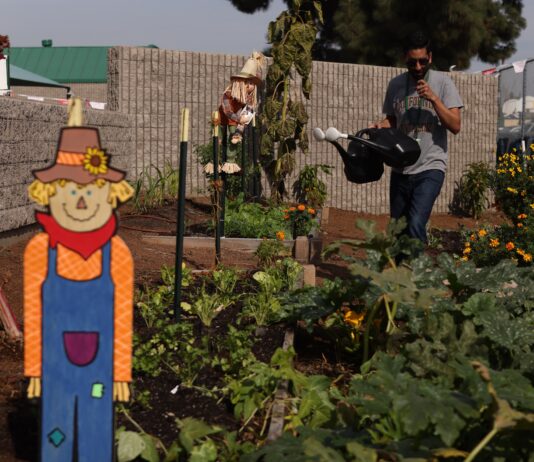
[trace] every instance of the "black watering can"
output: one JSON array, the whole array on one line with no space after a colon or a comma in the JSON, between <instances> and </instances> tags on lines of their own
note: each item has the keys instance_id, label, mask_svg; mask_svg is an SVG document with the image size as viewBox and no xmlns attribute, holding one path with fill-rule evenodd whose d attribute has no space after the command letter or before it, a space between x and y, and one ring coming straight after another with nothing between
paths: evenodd
<instances>
[{"instance_id":1,"label":"black watering can","mask_svg":"<svg viewBox=\"0 0 534 462\"><path fill-rule=\"evenodd\" d=\"M396 168L402 168L414 164L420 156L420 147L417 141L397 129L389 128L383 128L379 129L371 128L361 130L354 135L343 134L333 127L329 127L325 133L319 128L313 128L314 137L319 141L326 140L335 146L340 154L344 163L344 171L348 181L356 183L365 183L377 181L381 178L384 170L383 164ZM337 141L341 138L351 140L346 151Z\"/></svg>"}]
</instances>

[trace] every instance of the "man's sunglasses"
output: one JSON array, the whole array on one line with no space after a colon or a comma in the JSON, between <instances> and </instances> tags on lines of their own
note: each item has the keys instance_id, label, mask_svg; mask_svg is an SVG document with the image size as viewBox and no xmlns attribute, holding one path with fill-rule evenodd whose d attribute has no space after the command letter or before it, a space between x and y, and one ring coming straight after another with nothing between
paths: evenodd
<instances>
[{"instance_id":1,"label":"man's sunglasses","mask_svg":"<svg viewBox=\"0 0 534 462\"><path fill-rule=\"evenodd\" d=\"M421 66L425 66L429 64L429 58L421 58L417 59L408 59L406 62L407 67L412 68L416 67L416 66L418 62Z\"/></svg>"}]
</instances>

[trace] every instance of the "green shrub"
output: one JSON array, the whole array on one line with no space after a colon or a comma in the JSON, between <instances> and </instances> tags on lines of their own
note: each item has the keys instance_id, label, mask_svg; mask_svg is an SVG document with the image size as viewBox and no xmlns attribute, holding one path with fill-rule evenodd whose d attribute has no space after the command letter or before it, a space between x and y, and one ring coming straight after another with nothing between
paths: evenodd
<instances>
[{"instance_id":1,"label":"green shrub","mask_svg":"<svg viewBox=\"0 0 534 462\"><path fill-rule=\"evenodd\" d=\"M490 204L488 196L493 175L493 171L487 162L475 162L468 165L459 182L456 194L457 207L464 213L477 219L481 216L481 214Z\"/></svg>"}]
</instances>

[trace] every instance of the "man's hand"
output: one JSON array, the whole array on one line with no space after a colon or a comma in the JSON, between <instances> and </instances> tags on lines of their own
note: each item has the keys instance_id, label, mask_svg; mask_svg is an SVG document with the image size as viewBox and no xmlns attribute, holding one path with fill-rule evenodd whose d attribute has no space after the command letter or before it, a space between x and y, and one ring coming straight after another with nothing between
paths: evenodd
<instances>
[{"instance_id":1,"label":"man's hand","mask_svg":"<svg viewBox=\"0 0 534 462\"><path fill-rule=\"evenodd\" d=\"M30 380L27 390L27 397L30 399L37 398L41 397L41 381L40 377L31 377Z\"/></svg>"},{"instance_id":2,"label":"man's hand","mask_svg":"<svg viewBox=\"0 0 534 462\"><path fill-rule=\"evenodd\" d=\"M114 382L113 385L113 400L116 401L125 402L129 401L130 397L130 391L128 382Z\"/></svg>"},{"instance_id":3,"label":"man's hand","mask_svg":"<svg viewBox=\"0 0 534 462\"><path fill-rule=\"evenodd\" d=\"M419 96L428 100L431 102L435 101L437 97L432 90L429 84L423 79L419 80L418 79L416 86L416 90Z\"/></svg>"},{"instance_id":4,"label":"man's hand","mask_svg":"<svg viewBox=\"0 0 534 462\"><path fill-rule=\"evenodd\" d=\"M394 116L390 116L388 115L387 117L382 120L373 123L368 126L368 128L391 128L396 126L396 120Z\"/></svg>"},{"instance_id":5,"label":"man's hand","mask_svg":"<svg viewBox=\"0 0 534 462\"><path fill-rule=\"evenodd\" d=\"M423 79L417 80L416 89L419 96L426 99L431 102L442 125L452 133L455 134L459 133L461 126L461 116L459 108L447 108L436 94L432 90L429 84Z\"/></svg>"}]
</instances>

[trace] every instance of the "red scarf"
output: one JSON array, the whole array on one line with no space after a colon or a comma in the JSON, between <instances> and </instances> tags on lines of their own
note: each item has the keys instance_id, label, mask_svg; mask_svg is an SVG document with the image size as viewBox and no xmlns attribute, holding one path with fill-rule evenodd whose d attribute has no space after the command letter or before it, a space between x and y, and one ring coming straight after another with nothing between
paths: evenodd
<instances>
[{"instance_id":1,"label":"red scarf","mask_svg":"<svg viewBox=\"0 0 534 462\"><path fill-rule=\"evenodd\" d=\"M115 215L111 216L107 223L97 230L85 232L74 232L61 227L51 215L45 213L37 212L36 217L37 221L41 224L45 231L50 236L49 243L51 248L56 248L58 243L67 248L77 253L87 260L92 254L106 244L116 232L117 222Z\"/></svg>"}]
</instances>

